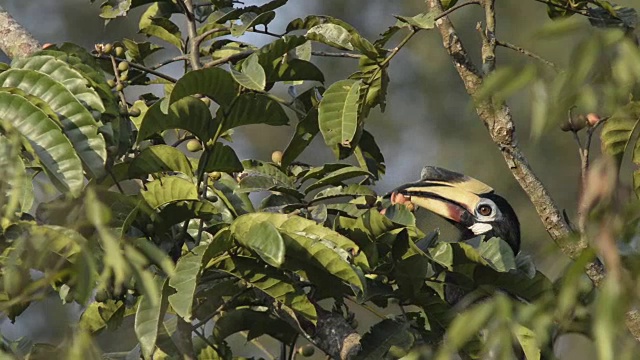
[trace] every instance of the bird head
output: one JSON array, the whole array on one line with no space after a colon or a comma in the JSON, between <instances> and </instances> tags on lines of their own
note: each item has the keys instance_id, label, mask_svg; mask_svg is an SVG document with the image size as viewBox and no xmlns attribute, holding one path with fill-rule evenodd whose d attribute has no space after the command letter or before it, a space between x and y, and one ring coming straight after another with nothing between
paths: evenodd
<instances>
[{"instance_id":1,"label":"bird head","mask_svg":"<svg viewBox=\"0 0 640 360\"><path fill-rule=\"evenodd\" d=\"M480 235L485 235L487 239L493 237L501 238L509 245L516 255L520 249L520 225L516 213L507 201L499 195L495 194L492 188L480 181L471 177L438 167L428 166L422 170L421 177L419 181L403 185L392 191L392 202L410 203L428 210L448 220L462 230L464 240Z\"/></svg>"}]
</instances>

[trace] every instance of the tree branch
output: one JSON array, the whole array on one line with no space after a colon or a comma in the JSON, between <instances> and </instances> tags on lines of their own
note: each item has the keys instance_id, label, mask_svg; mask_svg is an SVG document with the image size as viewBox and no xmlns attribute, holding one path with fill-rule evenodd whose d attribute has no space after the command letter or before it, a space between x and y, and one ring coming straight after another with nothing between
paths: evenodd
<instances>
[{"instance_id":1,"label":"tree branch","mask_svg":"<svg viewBox=\"0 0 640 360\"><path fill-rule=\"evenodd\" d=\"M43 46L0 5L0 49L10 58L25 57L41 49Z\"/></svg>"},{"instance_id":2,"label":"tree branch","mask_svg":"<svg viewBox=\"0 0 640 360\"><path fill-rule=\"evenodd\" d=\"M451 58L458 73L463 82L467 92L473 99L477 114L486 126L493 141L500 149L504 158L514 177L528 196L535 208L548 233L563 253L575 260L588 245L583 241L574 241L566 240L572 231L549 193L532 169L525 156L520 149L515 136L515 128L510 109L504 102L494 104L491 99L487 100L478 100L475 95L482 84L483 79L479 72L472 62L461 41L452 23L446 16L435 22L440 32L445 49ZM495 0L482 0L482 4L485 9L487 31L483 37L482 55L485 66L491 60L495 63L495 59L490 59L496 46L491 41L489 31L495 31L495 13L493 7ZM601 284L605 274L603 265L597 259L586 265L585 271L596 287ZM634 337L640 340L640 314L636 311L629 311L626 315L626 325ZM435 11L442 12L442 6L439 0L426 0L430 7Z\"/></svg>"},{"instance_id":3,"label":"tree branch","mask_svg":"<svg viewBox=\"0 0 640 360\"><path fill-rule=\"evenodd\" d=\"M450 56L469 95L474 98L476 111L488 130L492 139L500 149L513 175L527 194L537 211L546 229L552 238L566 254L573 258L577 256L582 249L573 248L571 244L560 241L569 235L570 229L568 225L564 220L560 211L544 186L533 171L526 158L520 149L515 136L515 127L509 107L505 104L493 104L491 100L479 100L475 96L483 81L481 74L472 62L453 25L449 19L445 17L435 22L441 34L444 47ZM491 59L496 44L486 43L483 46L483 62L490 65ZM431 7L437 11L443 11L439 0L428 0ZM484 0L484 4L487 14L493 11L492 0ZM488 22L488 32L495 28L495 23ZM490 41L488 36L485 42Z\"/></svg>"},{"instance_id":4,"label":"tree branch","mask_svg":"<svg viewBox=\"0 0 640 360\"><path fill-rule=\"evenodd\" d=\"M201 68L200 59L200 52L199 48L200 42L196 40L197 36L196 21L194 15L193 8L193 4L192 0L183 0L184 7L185 13L187 20L187 26L190 43L189 53L190 57L190 61L192 69L197 70Z\"/></svg>"}]
</instances>

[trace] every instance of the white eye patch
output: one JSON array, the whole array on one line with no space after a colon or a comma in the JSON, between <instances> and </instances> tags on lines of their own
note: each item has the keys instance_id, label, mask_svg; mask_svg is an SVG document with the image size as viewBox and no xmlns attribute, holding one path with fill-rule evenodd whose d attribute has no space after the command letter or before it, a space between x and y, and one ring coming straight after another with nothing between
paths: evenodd
<instances>
[{"instance_id":1,"label":"white eye patch","mask_svg":"<svg viewBox=\"0 0 640 360\"><path fill-rule=\"evenodd\" d=\"M492 225L487 223L474 223L473 225L468 228L476 235L480 235L486 233L492 229Z\"/></svg>"}]
</instances>

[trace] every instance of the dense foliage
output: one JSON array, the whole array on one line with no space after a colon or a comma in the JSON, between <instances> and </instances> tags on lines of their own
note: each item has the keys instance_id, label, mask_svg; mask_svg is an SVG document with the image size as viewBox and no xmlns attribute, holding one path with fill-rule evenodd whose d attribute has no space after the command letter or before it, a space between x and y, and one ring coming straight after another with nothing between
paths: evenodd
<instances>
[{"instance_id":1,"label":"dense foliage","mask_svg":"<svg viewBox=\"0 0 640 360\"><path fill-rule=\"evenodd\" d=\"M385 173L384 158L365 122L370 111L377 107L384 111L390 61L417 32L433 29L437 11L397 18L397 23L372 42L347 23L324 15L292 20L283 33L271 33L269 24L286 0L274 0L260 6L243 6L232 0L211 0L207 2L110 0L102 4L103 17L111 21L145 5L139 26L155 42L121 41L87 50L73 44L55 45L0 67L0 118L1 254L0 310L14 322L31 303L57 293L62 302L78 302L84 309L74 336L64 345L34 344L27 339L1 341L2 358L56 353L69 358L102 358L91 336L107 329L116 329L132 316L138 344L130 354L147 358L231 359L236 349L225 340L240 331L247 340L258 342L268 335L281 343L286 357L287 350L310 354L309 342L334 358L344 349L359 358L448 358L456 352L466 357L494 356L509 359L522 350L528 359L551 358L555 341L567 333L581 333L595 340L602 359L638 353L636 342L626 332L622 315L638 301L638 261L634 240L640 215L636 202L615 197L618 167L604 161L594 167L601 176L586 189L581 209L593 212L593 223L612 230L622 242L620 275L606 279L601 290L595 290L582 269L603 247L596 244L584 251L555 283L538 271L527 254L514 254L504 240L487 238L479 247L439 239L438 232L416 227L415 213L374 192L370 186ZM551 1L548 5L552 22L541 29L541 37L580 32L588 35L577 41L574 61L558 75L533 59L522 68L502 67L488 75L480 97L499 103L528 85L533 88L533 120L537 135L558 124L572 106L613 115L608 120L573 118L565 129L589 139L603 122L602 148L621 162L626 150L632 150L632 162L640 164L640 147L633 133L640 120L640 51L630 35L637 25L637 11L601 1ZM269 159L238 159L232 144L236 127L258 125L282 126L296 124L290 142ZM326 85L324 72L310 60L315 56L326 56L330 50L355 70L349 77ZM296 160L319 133L339 162L307 165ZM449 304L444 288L452 278L467 296L461 303ZM178 49L182 55L149 66L149 56L163 54L161 44ZM36 203L34 188L44 184L55 188L56 198ZM354 308L369 312L378 319L371 328L359 328ZM185 74L176 80L160 71L171 62L184 62ZM274 40L261 48L244 41L248 31ZM174 20L186 19L188 35L183 34ZM588 29L583 20L568 16L586 16L597 29ZM636 193L640 193L640 169L633 176ZM387 48L398 35L404 36L397 47ZM143 91L135 101L130 97L133 89ZM150 92L161 84L163 96ZM267 196L249 198L254 191Z\"/></svg>"}]
</instances>

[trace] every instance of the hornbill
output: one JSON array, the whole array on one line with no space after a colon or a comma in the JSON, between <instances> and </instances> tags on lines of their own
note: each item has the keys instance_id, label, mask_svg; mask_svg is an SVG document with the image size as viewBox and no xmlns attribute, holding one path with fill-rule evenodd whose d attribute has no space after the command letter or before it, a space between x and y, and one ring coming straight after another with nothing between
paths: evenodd
<instances>
[{"instance_id":1,"label":"hornbill","mask_svg":"<svg viewBox=\"0 0 640 360\"><path fill-rule=\"evenodd\" d=\"M391 192L391 203L412 204L426 209L444 218L460 230L460 241L468 240L480 235L485 235L485 239L496 237L503 239L513 251L515 257L520 251L520 225L516 213L508 202L502 197L494 193L493 189L477 179L442 168L431 166L425 166L422 171L420 180L400 186ZM457 304L471 291L460 286L453 273L447 273L445 277L445 301L452 305ZM517 359L525 359L524 354L519 345L514 344L514 353Z\"/></svg>"},{"instance_id":2,"label":"hornbill","mask_svg":"<svg viewBox=\"0 0 640 360\"><path fill-rule=\"evenodd\" d=\"M520 249L520 226L516 213L507 201L502 197L494 193L493 189L477 179L442 168L431 166L425 166L422 171L420 180L400 186L391 192L391 203L405 203L409 202L417 206L422 207L444 218L458 228L461 232L461 240L467 240L480 235L485 235L485 239L496 237L503 239L517 256Z\"/></svg>"}]
</instances>

